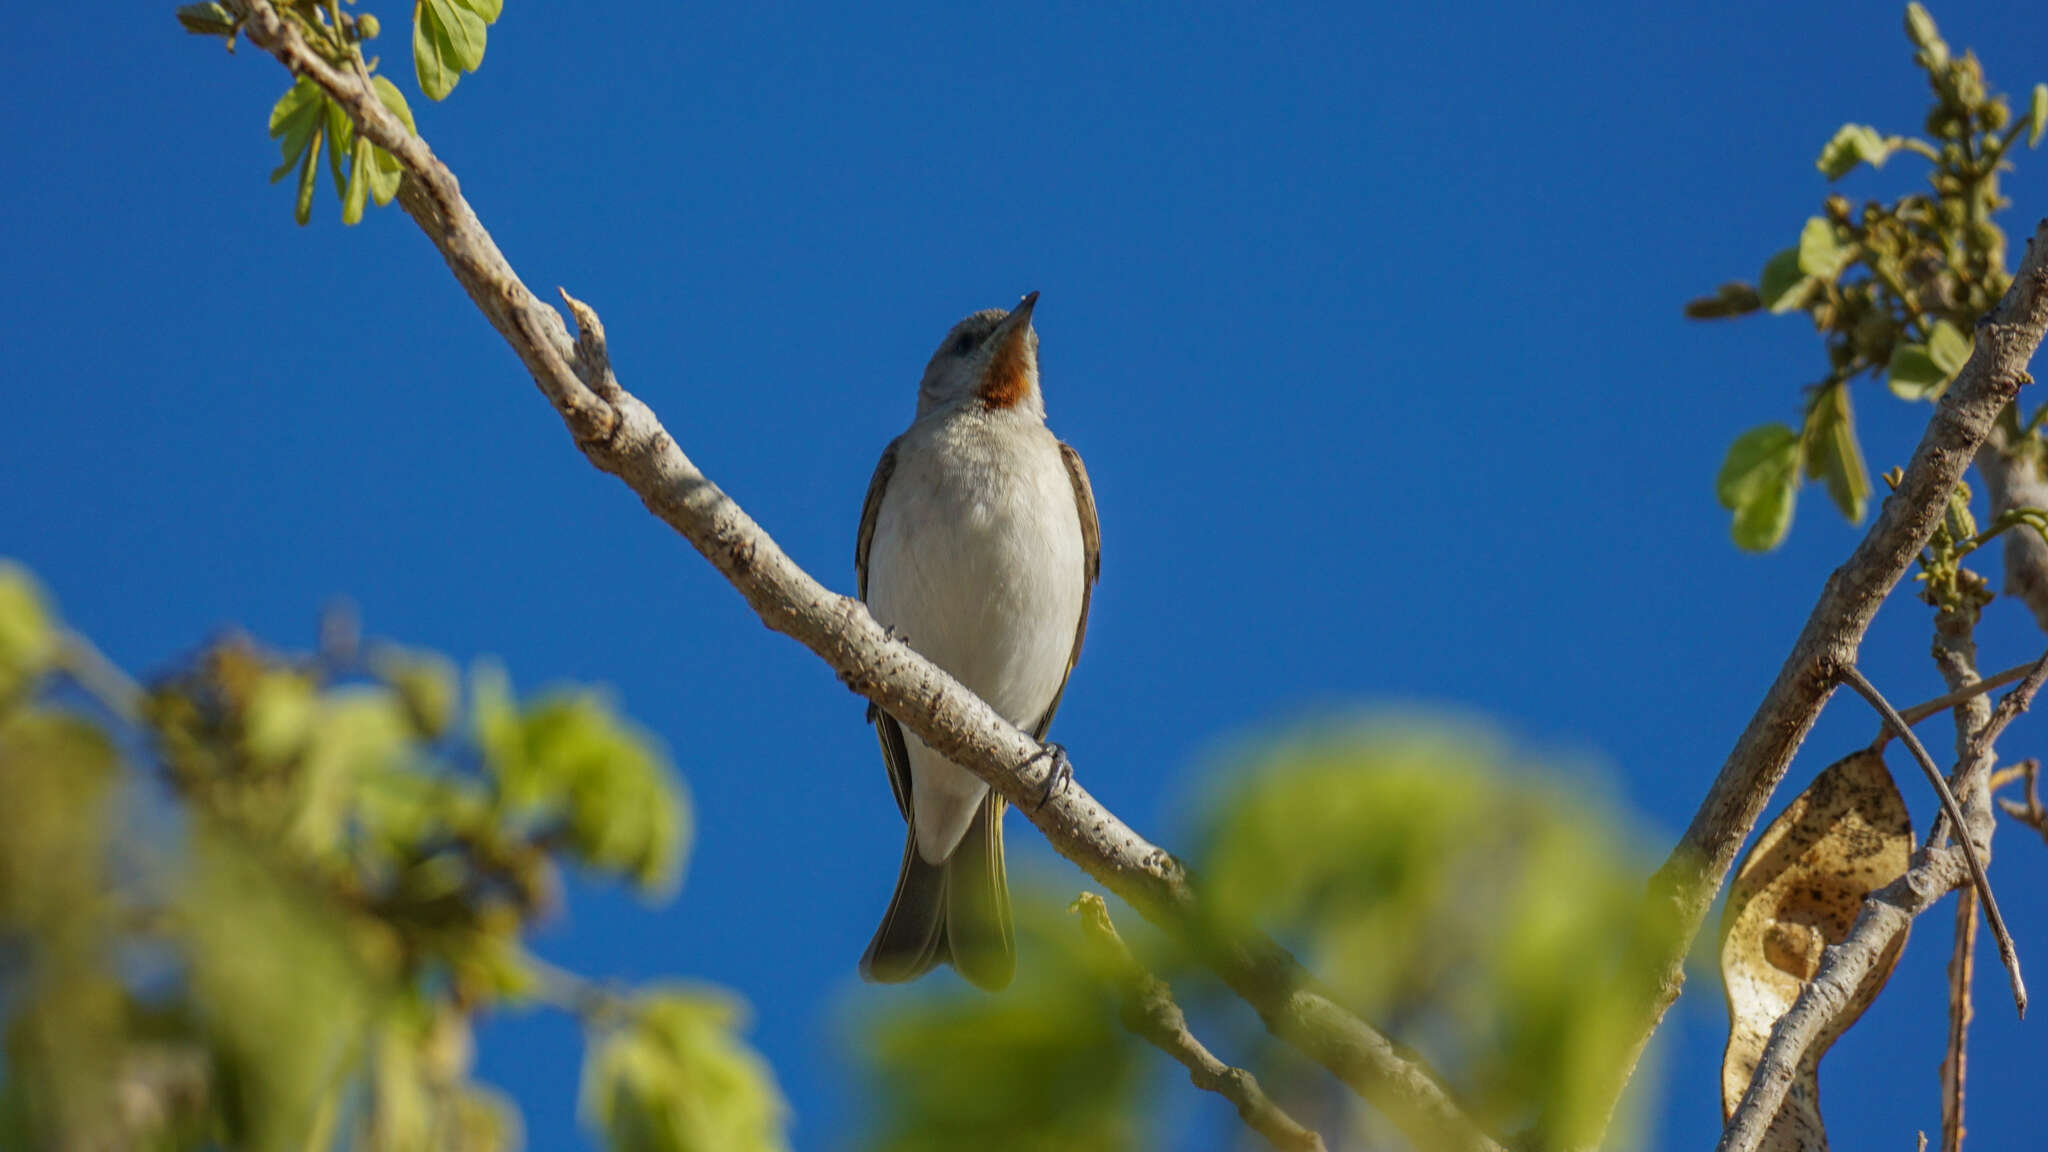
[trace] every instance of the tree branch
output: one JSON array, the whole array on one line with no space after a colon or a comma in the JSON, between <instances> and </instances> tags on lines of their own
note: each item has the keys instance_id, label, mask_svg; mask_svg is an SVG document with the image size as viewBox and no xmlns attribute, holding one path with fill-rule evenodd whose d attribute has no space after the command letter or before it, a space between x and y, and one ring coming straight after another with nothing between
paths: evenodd
<instances>
[{"instance_id":1,"label":"tree branch","mask_svg":"<svg viewBox=\"0 0 2048 1152\"><path fill-rule=\"evenodd\" d=\"M1124 997L1123 1017L1126 1028L1186 1067L1195 1086L1228 1099L1244 1123L1282 1152L1325 1152L1321 1135L1303 1126L1266 1095L1253 1074L1225 1064L1192 1034L1181 1009L1172 998L1170 987L1141 966L1119 937L1103 900L1093 893L1082 893L1071 908L1080 914L1084 931L1110 965Z\"/></svg>"},{"instance_id":2,"label":"tree branch","mask_svg":"<svg viewBox=\"0 0 2048 1152\"><path fill-rule=\"evenodd\" d=\"M1619 1096L1649 1040L1683 987L1685 958L1731 866L1833 688L1839 670L1852 664L1870 621L1939 524L1949 496L2004 408L2030 379L2025 368L2048 325L2048 220L2038 226L2009 292L1978 327L1972 357L1942 397L1896 489L1885 500L1873 525L1846 562L1831 575L1778 675L1736 743L1683 836L1651 881L1644 924L1678 926L1673 939L1661 944L1655 989L1636 1020L1634 1051L1610 1087L1610 1106Z\"/></svg>"},{"instance_id":3,"label":"tree branch","mask_svg":"<svg viewBox=\"0 0 2048 1152\"><path fill-rule=\"evenodd\" d=\"M2001 798L1997 802L1999 809L2012 818L2032 828L2048 842L2048 807L2044 807L2039 792L2039 760L2029 759L2013 769L2006 770L2025 780L2025 802ZM1992 781L1991 788L1995 790L2010 779L2005 772L2000 772L1999 778Z\"/></svg>"},{"instance_id":4,"label":"tree branch","mask_svg":"<svg viewBox=\"0 0 2048 1152\"><path fill-rule=\"evenodd\" d=\"M1971 1000L1974 946L1977 934L1977 906L1974 890L1959 892L1952 952L1947 973L1949 981L1949 1029L1945 1056L1941 1066L1942 1092L1942 1152L1960 1152L1965 1132L1964 1111L1967 1059L1966 1042L1973 1011Z\"/></svg>"},{"instance_id":5,"label":"tree branch","mask_svg":"<svg viewBox=\"0 0 2048 1152\"><path fill-rule=\"evenodd\" d=\"M2048 508L2048 478L2043 477L2032 437L2012 437L2008 428L1997 428L1975 457L1979 472L1985 481L1994 518L2017 508ZM2048 630L2048 542L2037 532L2024 528L2005 534L2003 544L2004 590L2026 604L2043 630Z\"/></svg>"},{"instance_id":6,"label":"tree branch","mask_svg":"<svg viewBox=\"0 0 2048 1152\"><path fill-rule=\"evenodd\" d=\"M2023 678L2037 663L2030 661L2005 670L1990 677L1973 682L1939 696L1902 710L1900 714L1908 725L1914 725L1945 710ZM1881 722L1880 728L1871 745L1873 750L1880 751L1894 736L1894 730L1890 724Z\"/></svg>"},{"instance_id":7,"label":"tree branch","mask_svg":"<svg viewBox=\"0 0 2048 1152\"><path fill-rule=\"evenodd\" d=\"M1842 679L1869 702L1906 744L1939 798L1943 815L1960 829L1966 827L1961 809L1942 774L1908 724L1857 667L1850 665L1841 670ZM1997 906L1986 871L1968 834L1957 840L1969 871L2008 973L2019 1016L2024 1017L2027 1004L2026 992L2013 942ZM2031 683L2038 689L2038 674L2048 666L2048 658L2037 662L2027 681L2005 699L2014 699ZM1965 773L1975 757L1966 757L1958 773ZM1936 831L1929 842L1939 841L1939 822Z\"/></svg>"},{"instance_id":8,"label":"tree branch","mask_svg":"<svg viewBox=\"0 0 2048 1152\"><path fill-rule=\"evenodd\" d=\"M1755 1152L1777 1114L1812 1042L1844 1008L1910 922L1949 890L1972 880L1972 861L1961 846L1945 846L1941 829L1951 818L1945 809L1905 875L1867 897L1850 934L1839 944L1825 949L1817 972L1774 1028L1742 1099L1731 1114L1716 1152ZM1979 837L1989 850L1990 821L1988 784L1993 742L2012 718L2023 712L2048 675L2047 656L1993 709L1978 695L1957 709L1956 718L1958 763L1951 783L1968 798L1959 826L1965 830L1962 846ZM1937 615L1935 655L1946 680L1957 687L1977 681L1971 632L1975 609L1960 612L1945 609Z\"/></svg>"},{"instance_id":9,"label":"tree branch","mask_svg":"<svg viewBox=\"0 0 2048 1152\"><path fill-rule=\"evenodd\" d=\"M1220 940L1208 923L1181 862L1134 831L1075 783L1037 804L1053 765L1040 746L944 672L886 633L858 600L828 591L794 563L756 523L694 465L647 407L618 384L604 355L602 331L588 307L570 301L584 334L573 342L558 315L526 288L467 203L452 172L386 108L353 71L329 65L269 0L230 0L250 41L323 89L365 137L397 158L406 172L398 201L440 253L473 302L512 347L593 465L618 477L661 519L689 541L742 595L767 626L797 640L824 660L849 688L880 706L937 751L990 784L1040 828L1055 849L1146 916L1193 945L1226 985L1252 1005L1268 1028L1380 1107L1421 1146L1496 1150L1430 1073L1326 995L1290 954L1265 936Z\"/></svg>"}]
</instances>

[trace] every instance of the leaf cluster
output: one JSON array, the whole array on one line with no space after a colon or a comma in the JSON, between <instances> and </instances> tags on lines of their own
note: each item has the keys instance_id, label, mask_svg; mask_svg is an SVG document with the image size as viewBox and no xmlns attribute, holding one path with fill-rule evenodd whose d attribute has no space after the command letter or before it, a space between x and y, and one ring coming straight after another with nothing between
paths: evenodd
<instances>
[{"instance_id":1,"label":"leaf cluster","mask_svg":"<svg viewBox=\"0 0 2048 1152\"><path fill-rule=\"evenodd\" d=\"M2025 114L2016 118L2006 97L1991 90L1974 53L1952 54L1925 8L1909 4L1905 28L1933 96L1922 135L1885 135L1869 125L1846 124L1824 145L1816 165L1830 182L1904 153L1928 165L1928 190L1858 205L1832 194L1802 228L1797 243L1769 258L1755 284L1734 282L1686 305L1686 315L1699 320L1758 313L1806 315L1823 338L1828 363L1823 376L1808 388L1799 429L1775 422L1748 431L1732 445L1716 485L1717 498L1733 514L1733 539L1746 550L1775 548L1789 531L1801 478L1822 480L1840 513L1860 522L1872 490L1855 428L1848 387L1858 377L1881 378L1901 400L1936 400L1969 358L1973 325L2003 294L2009 283L2005 234L1994 217L2009 204L1999 189L2016 143L2038 144L2048 124L2048 85L2036 84Z\"/></svg>"},{"instance_id":2,"label":"leaf cluster","mask_svg":"<svg viewBox=\"0 0 2048 1152\"><path fill-rule=\"evenodd\" d=\"M589 1117L613 1148L780 1148L782 1116L772 1075L739 1039L739 1013L696 1009L689 1029L676 1030L676 993L612 991L552 967L527 952L526 939L560 904L560 871L571 866L659 897L675 888L691 829L686 795L661 750L594 691L572 688L520 701L502 671L485 663L464 677L443 657L383 643L335 642L314 653L275 652L235 633L217 639L146 687L136 687L63 626L26 572L0 562L0 795L8 796L10 834L0 838L0 950L25 958L0 970L6 1068L36 1070L0 1086L0 1147L351 1148L381 1152L513 1148L520 1138L517 1108L469 1075L474 1022L485 1011L549 1004L578 1014L590 1030L589 1079L606 1103ZM748 1116L757 1139L644 1143L645 1117L679 1112ZM636 1074L646 1060L619 1056L640 1036L661 1037L674 1057L660 1075Z\"/></svg>"},{"instance_id":3,"label":"leaf cluster","mask_svg":"<svg viewBox=\"0 0 2048 1152\"><path fill-rule=\"evenodd\" d=\"M271 175L272 183L296 173L294 217L301 226L309 222L318 182L319 158L324 149L345 225L358 224L368 202L387 206L398 192L404 172L395 157L356 133L348 116L314 81L302 76L274 104L269 117L269 135L280 142L281 162ZM502 0L414 0L411 43L415 77L422 93L435 102L448 97L464 74L476 71L483 61L489 28L502 13ZM387 77L377 73L379 58L364 55L362 45L379 37L381 26L375 15L351 13L355 0L279 0L278 11L330 63L364 77L383 105L413 131L417 128L405 94ZM242 30L243 18L235 8L214 1L184 5L175 12L179 24L189 33L221 38L231 51Z\"/></svg>"}]
</instances>

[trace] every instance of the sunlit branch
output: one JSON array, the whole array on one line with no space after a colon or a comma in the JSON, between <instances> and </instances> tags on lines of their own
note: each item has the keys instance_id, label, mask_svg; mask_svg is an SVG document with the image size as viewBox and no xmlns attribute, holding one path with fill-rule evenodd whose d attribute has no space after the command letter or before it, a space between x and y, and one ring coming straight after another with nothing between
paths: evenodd
<instances>
[{"instance_id":1,"label":"sunlit branch","mask_svg":"<svg viewBox=\"0 0 2048 1152\"><path fill-rule=\"evenodd\" d=\"M230 0L248 40L321 88L366 138L395 157L406 172L397 200L436 248L477 307L510 345L593 465L620 478L654 514L684 537L735 587L768 627L793 637L825 661L848 687L883 708L931 747L978 776L1020 808L1056 849L1142 913L1192 944L1208 966L1255 1009L1268 1028L1381 1108L1419 1144L1435 1148L1496 1149L1430 1072L1329 997L1290 954L1262 935L1216 940L1181 863L1132 829L1076 784L1037 804L1053 766L1042 747L941 670L881 629L859 601L831 592L797 566L763 529L694 465L649 408L618 384L605 354L604 335L590 308L570 301L581 332L572 340L558 313L530 292L479 221L451 171L379 101L357 67L336 65L321 56L271 0Z\"/></svg>"}]
</instances>

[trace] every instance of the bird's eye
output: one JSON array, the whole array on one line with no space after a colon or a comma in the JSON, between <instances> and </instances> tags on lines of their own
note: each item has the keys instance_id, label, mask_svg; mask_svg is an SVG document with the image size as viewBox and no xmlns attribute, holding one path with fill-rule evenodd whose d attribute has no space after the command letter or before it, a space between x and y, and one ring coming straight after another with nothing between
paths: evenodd
<instances>
[{"instance_id":1,"label":"bird's eye","mask_svg":"<svg viewBox=\"0 0 2048 1152\"><path fill-rule=\"evenodd\" d=\"M952 351L957 355L965 355L972 351L976 344L976 340L972 333L963 332L956 337L952 344Z\"/></svg>"}]
</instances>

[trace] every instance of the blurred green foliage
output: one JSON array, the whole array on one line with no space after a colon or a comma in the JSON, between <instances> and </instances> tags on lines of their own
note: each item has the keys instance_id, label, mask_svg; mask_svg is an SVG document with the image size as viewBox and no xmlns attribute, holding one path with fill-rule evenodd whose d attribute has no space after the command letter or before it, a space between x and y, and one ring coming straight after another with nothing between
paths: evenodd
<instances>
[{"instance_id":1,"label":"blurred green foliage","mask_svg":"<svg viewBox=\"0 0 2048 1152\"><path fill-rule=\"evenodd\" d=\"M0 788L10 819L0 842L1 1149L489 1151L519 1144L517 1108L469 1075L473 1024L486 1011L544 1003L579 1014L591 1038L588 1122L615 1149L781 1149L783 1110L771 1071L739 1039L743 1013L717 994L612 991L546 965L525 951L525 936L557 906L563 866L624 880L653 898L674 890L691 830L681 783L655 744L588 689L517 700L503 671L485 664L464 678L442 657L354 639L343 629L316 654L282 654L229 634L144 688L64 629L31 577L0 562Z\"/></svg>"},{"instance_id":2,"label":"blurred green foliage","mask_svg":"<svg viewBox=\"0 0 2048 1152\"><path fill-rule=\"evenodd\" d=\"M1848 387L1858 377L1882 378L1899 399L1933 401L1969 359L1973 326L2007 290L2006 237L1995 216L2009 205L1999 188L2016 144L2038 145L2048 124L2048 85L2036 84L2024 113L2016 117L2006 97L1992 91L1973 52L1954 55L1922 5L1907 6L1905 28L1933 97L1922 135L1887 136L1869 125L1845 124L1823 147L1816 166L1832 182L1862 167L1880 168L1901 153L1926 163L1929 190L1859 205L1833 194L1803 226L1796 244L1768 259L1755 285L1735 281L1687 305L1685 314L1698 320L1754 314L1805 314L1823 338L1828 358L1825 374L1807 389L1799 428L1772 422L1743 433L1730 448L1716 485L1717 498L1732 514L1736 545L1755 552L1775 548L1788 533L1801 479L1821 480L1841 514L1860 522L1873 490L1856 434ZM2023 428L2010 410L2004 419L2013 440L2039 438L2039 414Z\"/></svg>"},{"instance_id":3,"label":"blurred green foliage","mask_svg":"<svg viewBox=\"0 0 2048 1152\"><path fill-rule=\"evenodd\" d=\"M1470 735L1426 726L1396 729L1320 728L1240 756L1207 799L1191 866L1225 933L1259 928L1286 943L1341 1002L1416 1051L1444 1077L1480 1125L1527 1149L1583 1146L1604 1119L1604 1090L1635 1039L1629 1021L1672 928L1642 923L1645 858L1629 848L1615 815ZM1118 981L1057 899L1024 891L1017 901L1022 958L1017 989L1002 997L983 997L955 983L898 993L899 1003L861 1018L854 1029L881 1125L870 1147L896 1152L931 1149L1126 1149L1150 1146L1164 1136L1162 1118L1205 1107L1226 1133L1238 1122L1219 1099L1191 1103L1179 1070L1119 1027ZM1380 1146L1380 1121L1320 1070L1277 1045L1195 960L1125 913L1119 926L1147 967L1169 978L1199 1037L1228 1062L1250 1068L1275 1098L1337 1146Z\"/></svg>"},{"instance_id":4,"label":"blurred green foliage","mask_svg":"<svg viewBox=\"0 0 2048 1152\"><path fill-rule=\"evenodd\" d=\"M874 1122L867 1147L888 1152L950 1152L957 1149L1015 1152L1120 1152L1146 1146L1147 1121L1144 1071L1157 1057L1122 1029L1115 977L1085 942L1065 900L1043 885L1020 885L1012 896L1021 961L1015 982L1002 995L986 995L951 977L869 994L853 1029L855 1054L866 1072Z\"/></svg>"},{"instance_id":5,"label":"blurred green foliage","mask_svg":"<svg viewBox=\"0 0 2048 1152\"><path fill-rule=\"evenodd\" d=\"M1644 923L1641 893L1649 862L1623 838L1620 819L1597 800L1604 787L1569 790L1548 773L1517 764L1501 749L1463 730L1416 728L1314 731L1256 754L1213 800L1195 859L1219 918L1263 927L1290 945L1343 1002L1422 1054L1481 1126L1525 1148L1582 1147L1598 1139L1613 1069L1624 1064L1634 1038L1631 1017L1676 926ZM1605 1147L1626 1143L1611 1133Z\"/></svg>"}]
</instances>

